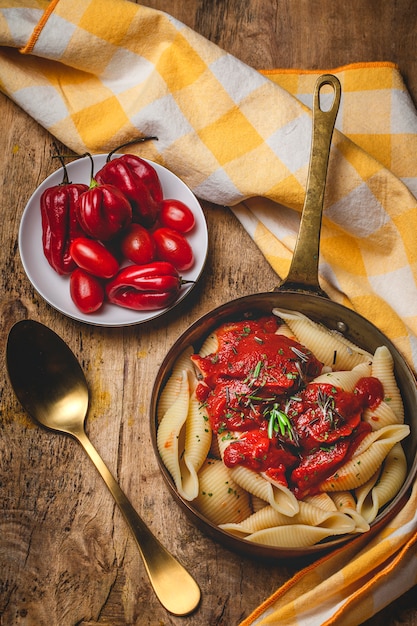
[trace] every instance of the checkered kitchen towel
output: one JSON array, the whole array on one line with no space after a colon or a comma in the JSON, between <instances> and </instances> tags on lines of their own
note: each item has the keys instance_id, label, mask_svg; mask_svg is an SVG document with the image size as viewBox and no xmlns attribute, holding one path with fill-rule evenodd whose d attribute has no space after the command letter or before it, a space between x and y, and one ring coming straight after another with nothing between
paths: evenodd
<instances>
[{"instance_id":1,"label":"checkered kitchen towel","mask_svg":"<svg viewBox=\"0 0 417 626\"><path fill-rule=\"evenodd\" d=\"M230 206L280 277L286 275L292 255L305 191L311 140L311 107L313 88L318 74L299 71L257 72L164 13L122 0L0 0L0 89L74 152L105 152L139 135L156 135L160 140L141 145L140 154L165 165L183 179L201 199ZM333 299L362 313L391 337L413 368L417 370L417 115L397 68L389 63L368 63L331 70L342 83L342 100L332 144L322 232L320 272L325 290ZM364 620L416 583L417 569L414 546L417 531L416 488L405 508L367 547L362 537L294 577L251 616L243 624L352 624Z\"/></svg>"}]
</instances>

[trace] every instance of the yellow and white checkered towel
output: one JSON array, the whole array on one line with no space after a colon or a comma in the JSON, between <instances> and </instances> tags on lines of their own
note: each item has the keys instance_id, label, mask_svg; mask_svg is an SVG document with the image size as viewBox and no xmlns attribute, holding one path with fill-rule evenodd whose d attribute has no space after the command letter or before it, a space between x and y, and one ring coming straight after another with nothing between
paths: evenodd
<instances>
[{"instance_id":1,"label":"yellow and white checkered towel","mask_svg":"<svg viewBox=\"0 0 417 626\"><path fill-rule=\"evenodd\" d=\"M156 135L159 140L140 145L140 154L165 165L183 179L201 199L230 206L278 274L286 276L294 247L305 190L311 141L311 106L313 89L318 73L297 71L257 72L168 15L124 0L0 0L0 89L74 152L105 152L140 135ZM417 114L396 66L389 63L368 63L331 70L342 83L342 101L332 145L322 231L320 270L322 284L330 297L369 318L393 340L413 368L417 371ZM298 574L247 619L243 624L354 624L363 621L416 583L417 561L414 546L417 535L416 487L403 511L368 544L364 536Z\"/></svg>"}]
</instances>

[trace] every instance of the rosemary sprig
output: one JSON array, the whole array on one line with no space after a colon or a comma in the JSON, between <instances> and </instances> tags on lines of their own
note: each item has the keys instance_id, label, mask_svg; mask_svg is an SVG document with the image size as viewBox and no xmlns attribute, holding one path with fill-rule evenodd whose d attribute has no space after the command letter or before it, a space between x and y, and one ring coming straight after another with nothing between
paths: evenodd
<instances>
[{"instance_id":1,"label":"rosemary sprig","mask_svg":"<svg viewBox=\"0 0 417 626\"><path fill-rule=\"evenodd\" d=\"M265 364L262 360L258 360L258 361L253 369L244 380L244 382L248 384L250 386L254 386L255 384L258 380L260 376L262 369L265 365Z\"/></svg>"},{"instance_id":2,"label":"rosemary sprig","mask_svg":"<svg viewBox=\"0 0 417 626\"><path fill-rule=\"evenodd\" d=\"M268 437L272 440L274 432L279 432L281 436L288 436L289 439L293 441L294 439L294 433L292 424L290 419L287 414L280 410L277 403L274 403L273 406L266 411L266 417L269 413L268 433Z\"/></svg>"},{"instance_id":3,"label":"rosemary sprig","mask_svg":"<svg viewBox=\"0 0 417 626\"><path fill-rule=\"evenodd\" d=\"M337 417L342 421L344 421L344 417L338 412L335 406L335 401L334 397L329 395L320 388L317 395L317 404L319 408L323 411L323 415L325 419L329 421L330 425L333 426L335 421L335 417Z\"/></svg>"},{"instance_id":4,"label":"rosemary sprig","mask_svg":"<svg viewBox=\"0 0 417 626\"><path fill-rule=\"evenodd\" d=\"M303 362L307 362L309 357L303 352L301 351L297 348L293 346L291 346L291 349L298 358Z\"/></svg>"}]
</instances>

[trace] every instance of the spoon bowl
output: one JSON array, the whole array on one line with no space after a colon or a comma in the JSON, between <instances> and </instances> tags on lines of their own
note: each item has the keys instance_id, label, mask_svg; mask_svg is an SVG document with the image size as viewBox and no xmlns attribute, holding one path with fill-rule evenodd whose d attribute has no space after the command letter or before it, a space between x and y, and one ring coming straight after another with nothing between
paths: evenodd
<instances>
[{"instance_id":1,"label":"spoon bowl","mask_svg":"<svg viewBox=\"0 0 417 626\"><path fill-rule=\"evenodd\" d=\"M160 602L168 611L176 615L187 615L196 609L200 600L200 590L196 582L184 568L164 547L155 537L137 513L85 433L84 423L89 403L89 396L87 384L83 371L75 356L64 341L54 332L43 324L30 320L22 320L14 325L10 331L7 343L6 354L7 368L11 384L19 401L34 421L49 429L71 435L77 439L90 457L116 501L136 541L151 583Z\"/></svg>"}]
</instances>

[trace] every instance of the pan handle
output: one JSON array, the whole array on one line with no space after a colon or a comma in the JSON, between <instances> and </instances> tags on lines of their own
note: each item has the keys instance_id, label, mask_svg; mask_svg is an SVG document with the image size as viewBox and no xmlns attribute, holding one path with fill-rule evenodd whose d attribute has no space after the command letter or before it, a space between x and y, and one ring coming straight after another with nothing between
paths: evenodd
<instances>
[{"instance_id":1,"label":"pan handle","mask_svg":"<svg viewBox=\"0 0 417 626\"><path fill-rule=\"evenodd\" d=\"M312 141L306 193L297 240L292 261L287 278L283 280L276 291L300 291L328 297L319 285L318 276L320 236L324 196L330 148L335 122L339 107L341 94L341 86L339 80L333 75L327 74L319 77L315 86L313 105L313 124ZM334 92L334 97L330 108L325 110L321 109L320 92L324 85L330 85Z\"/></svg>"}]
</instances>

